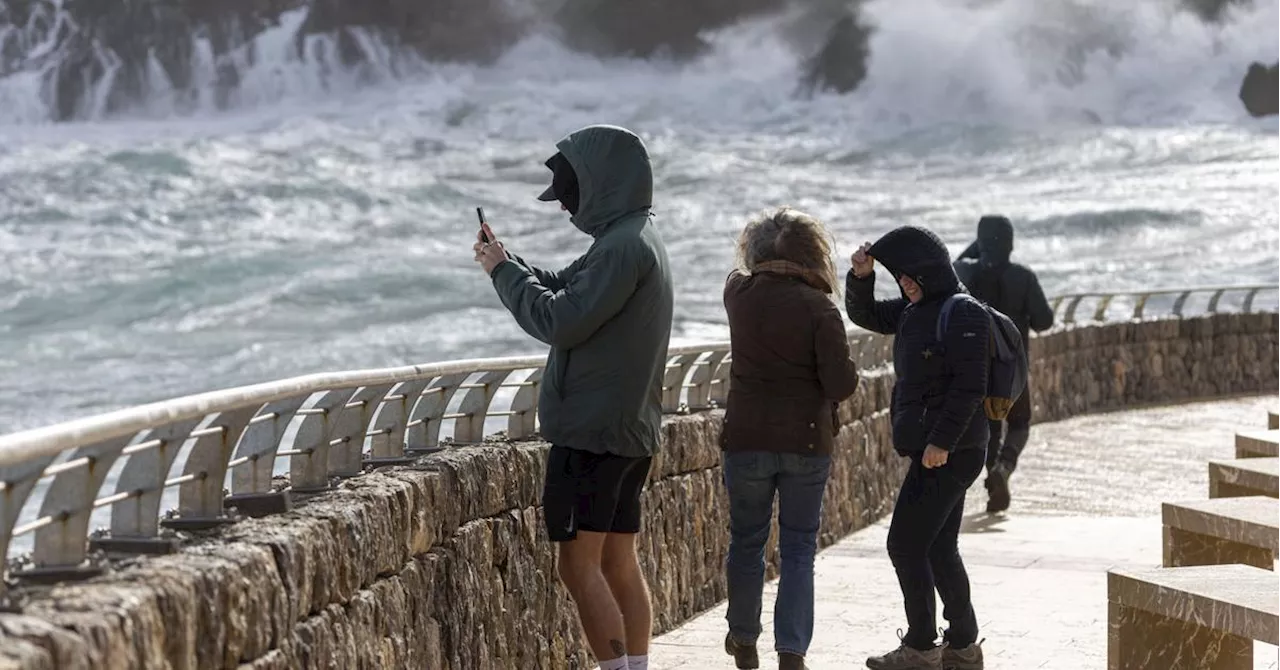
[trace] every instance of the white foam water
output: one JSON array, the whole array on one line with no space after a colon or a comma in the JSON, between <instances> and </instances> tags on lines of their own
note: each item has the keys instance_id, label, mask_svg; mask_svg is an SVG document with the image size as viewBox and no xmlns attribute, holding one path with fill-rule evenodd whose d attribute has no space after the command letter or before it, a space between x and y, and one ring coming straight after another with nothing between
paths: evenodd
<instances>
[{"instance_id":1,"label":"white foam water","mask_svg":"<svg viewBox=\"0 0 1280 670\"><path fill-rule=\"evenodd\" d=\"M562 135L588 123L618 123L642 133L654 157L657 219L671 252L677 284L676 341L725 335L720 289L739 229L760 208L789 204L813 211L832 227L844 258L856 244L907 222L934 227L957 252L969 242L980 214L1003 211L1018 225L1017 257L1038 270L1048 291L1277 281L1277 120L1248 118L1235 95L1248 62L1276 58L1277 1L1230 9L1219 24L1207 24L1158 0L1112 3L1090 0L952 2L873 0L863 10L875 27L867 81L852 95L797 96L798 70L821 36L796 30L792 15L751 20L709 35L712 51L691 63L593 58L570 52L540 29L490 67L428 65L362 34L369 66L337 69L330 38L310 37L306 52L330 55L300 60L292 42L305 16L297 11L260 36L237 66L241 82L226 112L212 105L216 80L210 47L196 41L196 98L175 95L158 65L150 68L147 97L134 110L103 116L100 93L81 121L53 124L40 97L40 69L0 77L0 429L14 430L164 397L310 372L540 351L508 318L470 256L475 206L482 205L509 246L546 266L566 263L590 244L555 207L534 200L550 176L542 163Z\"/></svg>"}]
</instances>

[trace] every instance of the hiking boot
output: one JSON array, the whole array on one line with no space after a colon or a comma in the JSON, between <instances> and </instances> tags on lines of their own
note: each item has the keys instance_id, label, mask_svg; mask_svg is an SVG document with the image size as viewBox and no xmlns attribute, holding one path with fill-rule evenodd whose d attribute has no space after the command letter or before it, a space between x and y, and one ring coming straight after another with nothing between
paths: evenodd
<instances>
[{"instance_id":1,"label":"hiking boot","mask_svg":"<svg viewBox=\"0 0 1280 670\"><path fill-rule=\"evenodd\" d=\"M735 664L738 669L745 670L755 669L759 668L759 660L757 650L754 643L749 644L740 642L734 639L731 633L726 635L725 644L725 651L735 659ZM801 663L800 668L803 669L803 663Z\"/></svg>"},{"instance_id":2,"label":"hiking boot","mask_svg":"<svg viewBox=\"0 0 1280 670\"><path fill-rule=\"evenodd\" d=\"M1010 507L1011 499L1008 483L1009 473L1004 464L996 464L990 471L984 483L989 495L987 506L987 513L996 513L1005 511Z\"/></svg>"},{"instance_id":3,"label":"hiking boot","mask_svg":"<svg viewBox=\"0 0 1280 670\"><path fill-rule=\"evenodd\" d=\"M808 670L804 660L804 656L785 652L778 652L779 670Z\"/></svg>"},{"instance_id":4,"label":"hiking boot","mask_svg":"<svg viewBox=\"0 0 1280 670\"><path fill-rule=\"evenodd\" d=\"M936 646L928 650L917 650L903 643L896 649L881 656L869 657L866 662L867 667L873 670L942 670L942 647ZM903 635L899 630L899 640Z\"/></svg>"},{"instance_id":5,"label":"hiking boot","mask_svg":"<svg viewBox=\"0 0 1280 670\"><path fill-rule=\"evenodd\" d=\"M981 647L982 641L960 648L953 647L948 643L943 645L941 655L942 670L984 670L984 661Z\"/></svg>"}]
</instances>

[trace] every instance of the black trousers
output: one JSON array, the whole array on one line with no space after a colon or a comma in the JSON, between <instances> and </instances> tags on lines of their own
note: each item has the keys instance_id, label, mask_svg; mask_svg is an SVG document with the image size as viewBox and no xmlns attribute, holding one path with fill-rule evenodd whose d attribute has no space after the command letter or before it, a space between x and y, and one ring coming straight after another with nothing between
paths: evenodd
<instances>
[{"instance_id":1,"label":"black trousers","mask_svg":"<svg viewBox=\"0 0 1280 670\"><path fill-rule=\"evenodd\" d=\"M1015 470L1018 460L1028 441L1032 415L1032 406L1029 388L1014 403L1005 421L990 420L990 437L987 450L986 466L989 470L998 463L1004 464L1010 474ZM1007 423L1007 432L1004 430Z\"/></svg>"},{"instance_id":2,"label":"black trousers","mask_svg":"<svg viewBox=\"0 0 1280 670\"><path fill-rule=\"evenodd\" d=\"M943 615L951 625L945 637L953 646L964 647L976 641L978 633L977 619L972 606L968 575L958 550L958 539L966 492L982 471L985 459L983 450L979 448L953 452L944 466L932 469L923 468L920 454L912 454L910 467L898 495L888 535L887 549L901 586L909 629L902 641L909 646L923 650L931 648L937 637L935 588L944 605Z\"/></svg>"}]
</instances>

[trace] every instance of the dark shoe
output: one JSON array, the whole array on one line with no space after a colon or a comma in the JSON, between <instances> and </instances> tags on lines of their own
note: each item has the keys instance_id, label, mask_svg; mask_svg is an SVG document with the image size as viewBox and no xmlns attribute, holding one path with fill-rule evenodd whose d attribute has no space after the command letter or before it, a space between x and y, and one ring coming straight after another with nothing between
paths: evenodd
<instances>
[{"instance_id":1,"label":"dark shoe","mask_svg":"<svg viewBox=\"0 0 1280 670\"><path fill-rule=\"evenodd\" d=\"M982 641L962 648L953 647L948 643L944 643L941 655L941 662L943 670L984 670L984 659L981 647Z\"/></svg>"},{"instance_id":2,"label":"dark shoe","mask_svg":"<svg viewBox=\"0 0 1280 670\"><path fill-rule=\"evenodd\" d=\"M866 665L872 670L942 670L942 647L936 646L928 650L917 650L903 643L898 648L884 655L867 658ZM903 635L899 632L900 640Z\"/></svg>"},{"instance_id":3,"label":"dark shoe","mask_svg":"<svg viewBox=\"0 0 1280 670\"><path fill-rule=\"evenodd\" d=\"M725 641L725 651L735 659L736 667L742 670L747 670L759 668L759 660L757 650L754 643L750 644L743 643L736 640L732 637L732 634L727 634Z\"/></svg>"},{"instance_id":4,"label":"dark shoe","mask_svg":"<svg viewBox=\"0 0 1280 670\"><path fill-rule=\"evenodd\" d=\"M985 482L985 486L989 494L987 513L996 513L1005 511L1010 507L1011 499L1008 483L1009 473L1004 464L998 464L991 469Z\"/></svg>"},{"instance_id":5,"label":"dark shoe","mask_svg":"<svg viewBox=\"0 0 1280 670\"><path fill-rule=\"evenodd\" d=\"M807 670L804 660L804 656L794 654L786 652L779 652L778 656L779 666L779 670Z\"/></svg>"}]
</instances>

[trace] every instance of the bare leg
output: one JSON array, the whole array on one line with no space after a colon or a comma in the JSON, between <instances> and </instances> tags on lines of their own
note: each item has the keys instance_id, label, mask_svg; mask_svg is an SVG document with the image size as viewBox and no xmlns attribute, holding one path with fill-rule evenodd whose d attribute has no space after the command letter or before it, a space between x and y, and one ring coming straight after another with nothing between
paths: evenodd
<instances>
[{"instance_id":1,"label":"bare leg","mask_svg":"<svg viewBox=\"0 0 1280 670\"><path fill-rule=\"evenodd\" d=\"M602 565L603 574L621 612L625 630L626 652L628 656L644 656L648 654L652 625L652 615L650 593L636 553L636 534L626 533L608 533L604 542Z\"/></svg>"},{"instance_id":2,"label":"bare leg","mask_svg":"<svg viewBox=\"0 0 1280 670\"><path fill-rule=\"evenodd\" d=\"M606 534L602 533L579 531L575 540L559 543L559 559L558 570L560 578L567 588L578 610L580 622L595 657L602 661L613 660L627 655L625 631L622 614L602 570L601 563Z\"/></svg>"}]
</instances>

